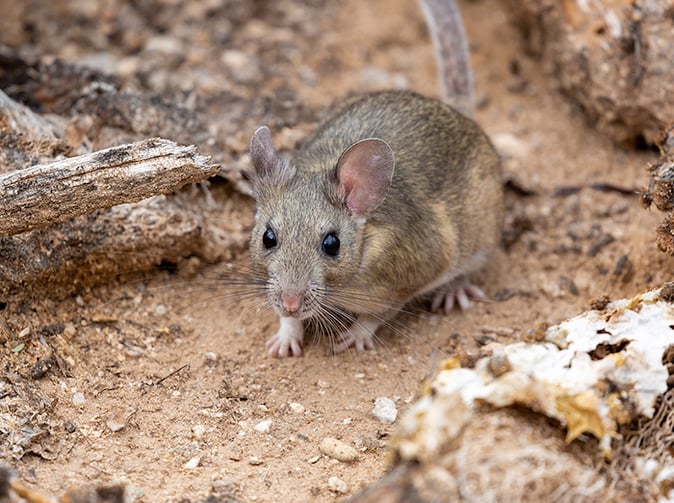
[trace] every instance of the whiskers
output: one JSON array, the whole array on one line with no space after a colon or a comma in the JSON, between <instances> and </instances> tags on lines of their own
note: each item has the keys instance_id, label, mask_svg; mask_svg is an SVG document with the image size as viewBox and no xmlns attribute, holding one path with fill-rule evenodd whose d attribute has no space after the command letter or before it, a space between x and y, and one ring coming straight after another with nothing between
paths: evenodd
<instances>
[{"instance_id":1,"label":"whiskers","mask_svg":"<svg viewBox=\"0 0 674 503\"><path fill-rule=\"evenodd\" d=\"M141 299L150 298L163 303L173 308L172 304L177 304L187 315L191 310L206 311L212 310L214 316L220 315L224 310L229 314L237 311L244 313L266 306L266 280L241 261L194 267L190 270L168 263L162 264L151 271L145 271L139 274L126 273L116 281L115 298L109 299L102 305L117 304L121 301L135 299L136 304L140 303Z\"/></svg>"},{"instance_id":2,"label":"whiskers","mask_svg":"<svg viewBox=\"0 0 674 503\"><path fill-rule=\"evenodd\" d=\"M390 338L385 337L386 331L392 332L394 336L408 342L413 340L413 334L405 320L400 320L399 315L420 317L422 313L392 303L391 299L378 298L366 292L341 287L337 289L324 288L315 290L315 295L311 298L314 316L309 323L309 332L313 334L313 344L317 343L319 339L326 339L333 353L338 349L350 332L355 330L369 333L375 349L384 349L388 351L392 349ZM373 319L378 326L372 331ZM352 346L345 349L355 351Z\"/></svg>"}]
</instances>

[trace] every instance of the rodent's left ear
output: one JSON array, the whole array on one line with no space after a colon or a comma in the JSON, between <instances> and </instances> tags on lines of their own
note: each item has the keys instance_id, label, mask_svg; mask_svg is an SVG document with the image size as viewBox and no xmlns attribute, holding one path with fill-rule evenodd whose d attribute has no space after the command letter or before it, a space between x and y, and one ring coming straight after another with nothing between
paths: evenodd
<instances>
[{"instance_id":1,"label":"rodent's left ear","mask_svg":"<svg viewBox=\"0 0 674 503\"><path fill-rule=\"evenodd\" d=\"M376 209L384 199L391 184L395 163L394 154L391 148L384 140L377 138L368 138L356 142L343 152L337 164L338 190L345 200L346 205L354 216L362 216Z\"/></svg>"},{"instance_id":2,"label":"rodent's left ear","mask_svg":"<svg viewBox=\"0 0 674 503\"><path fill-rule=\"evenodd\" d=\"M257 176L262 177L271 174L278 163L279 156L273 145L270 131L267 126L261 126L255 132L250 141L250 157Z\"/></svg>"}]
</instances>

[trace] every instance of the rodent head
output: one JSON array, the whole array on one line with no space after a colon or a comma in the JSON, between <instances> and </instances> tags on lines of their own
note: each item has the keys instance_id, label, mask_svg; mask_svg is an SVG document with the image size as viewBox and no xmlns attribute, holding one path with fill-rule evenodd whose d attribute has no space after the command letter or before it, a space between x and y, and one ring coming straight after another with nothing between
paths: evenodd
<instances>
[{"instance_id":1,"label":"rodent head","mask_svg":"<svg viewBox=\"0 0 674 503\"><path fill-rule=\"evenodd\" d=\"M348 307L358 305L357 295L348 295L350 285L360 269L364 243L365 224L369 216L383 200L391 184L394 166L393 152L385 141L373 138L363 139L353 144L343 152L332 168L325 170L300 170L279 155L274 148L268 127L264 126L257 130L251 140L250 153L254 169L253 191L257 204L255 223L251 238L250 247L254 275L265 278L269 302L281 316L293 316L303 319L325 312L326 308L352 310Z\"/></svg>"}]
</instances>

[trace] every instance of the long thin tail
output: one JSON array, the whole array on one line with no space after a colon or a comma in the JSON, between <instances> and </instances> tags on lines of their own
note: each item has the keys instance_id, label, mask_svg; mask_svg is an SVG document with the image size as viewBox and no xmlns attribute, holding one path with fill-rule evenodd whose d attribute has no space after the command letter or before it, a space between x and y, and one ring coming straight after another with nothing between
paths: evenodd
<instances>
[{"instance_id":1,"label":"long thin tail","mask_svg":"<svg viewBox=\"0 0 674 503\"><path fill-rule=\"evenodd\" d=\"M435 52L442 88L443 98L463 114L472 118L474 111L474 100L473 81L468 44L460 13L454 0L419 0L435 48Z\"/></svg>"}]
</instances>

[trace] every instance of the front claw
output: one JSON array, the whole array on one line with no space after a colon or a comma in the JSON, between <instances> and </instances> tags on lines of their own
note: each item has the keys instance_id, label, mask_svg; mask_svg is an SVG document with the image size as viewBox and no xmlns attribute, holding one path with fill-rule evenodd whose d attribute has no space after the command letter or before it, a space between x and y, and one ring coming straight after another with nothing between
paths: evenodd
<instances>
[{"instance_id":1,"label":"front claw","mask_svg":"<svg viewBox=\"0 0 674 503\"><path fill-rule=\"evenodd\" d=\"M279 329L275 335L267 340L265 344L267 352L270 356L284 358L288 356L300 356L302 353L302 346L304 329L302 321L296 318L286 317L281 317Z\"/></svg>"}]
</instances>

